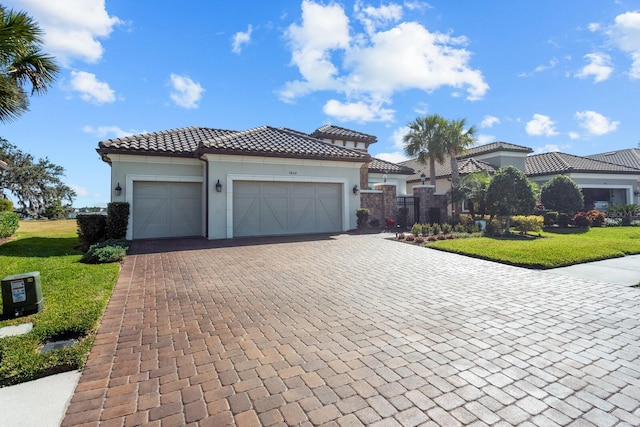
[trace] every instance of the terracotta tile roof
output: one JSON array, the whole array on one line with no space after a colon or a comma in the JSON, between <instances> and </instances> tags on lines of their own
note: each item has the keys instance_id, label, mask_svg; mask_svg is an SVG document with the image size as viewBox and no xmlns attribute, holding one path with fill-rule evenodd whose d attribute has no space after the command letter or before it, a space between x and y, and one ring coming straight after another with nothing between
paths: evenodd
<instances>
[{"instance_id":1,"label":"terracotta tile roof","mask_svg":"<svg viewBox=\"0 0 640 427\"><path fill-rule=\"evenodd\" d=\"M595 160L603 161L607 162L635 168L640 168L640 148L630 148L626 149L591 155L585 157Z\"/></svg>"},{"instance_id":2,"label":"terracotta tile roof","mask_svg":"<svg viewBox=\"0 0 640 427\"><path fill-rule=\"evenodd\" d=\"M527 153L531 153L534 151L529 147L527 147L500 141L487 144L472 147L466 150L463 155L457 156L460 158L466 158L489 153L501 151L518 152Z\"/></svg>"},{"instance_id":3,"label":"terracotta tile roof","mask_svg":"<svg viewBox=\"0 0 640 427\"><path fill-rule=\"evenodd\" d=\"M189 127L106 140L99 143L98 152L103 155L111 153L161 155L197 157L204 153L214 153L301 158L334 159L356 161L367 161L370 157L365 153L336 146L311 137L304 133L288 129L264 126L244 131L236 131L219 129L195 127Z\"/></svg>"},{"instance_id":4,"label":"terracotta tile roof","mask_svg":"<svg viewBox=\"0 0 640 427\"><path fill-rule=\"evenodd\" d=\"M607 162L592 159L559 152L551 152L540 154L527 156L525 162L526 174L529 176L559 174L573 173L577 172L590 173L638 174L640 174L640 169Z\"/></svg>"},{"instance_id":5,"label":"terracotta tile roof","mask_svg":"<svg viewBox=\"0 0 640 427\"><path fill-rule=\"evenodd\" d=\"M491 174L491 173L495 172L495 168L489 164L480 160L473 158L466 159L459 159L458 164L460 175L462 176L477 172L486 171ZM417 182L421 181L421 174L424 173L428 182L430 174L429 164L423 165L418 162L416 158L411 160L405 161L399 164L411 168L415 171L413 175L409 176L407 180L409 182ZM436 163L436 178L443 178L451 176L451 170L448 156L442 164Z\"/></svg>"},{"instance_id":6,"label":"terracotta tile roof","mask_svg":"<svg viewBox=\"0 0 640 427\"><path fill-rule=\"evenodd\" d=\"M195 127L181 128L111 139L99 142L99 146L98 151L102 153L113 152L132 152L150 154L193 155L203 141L220 136L236 133L235 131L209 128Z\"/></svg>"},{"instance_id":7,"label":"terracotta tile roof","mask_svg":"<svg viewBox=\"0 0 640 427\"><path fill-rule=\"evenodd\" d=\"M363 142L371 144L376 142L377 138L374 136L360 132L348 129L333 125L324 125L310 134L312 137L320 139L337 139Z\"/></svg>"},{"instance_id":8,"label":"terracotta tile roof","mask_svg":"<svg viewBox=\"0 0 640 427\"><path fill-rule=\"evenodd\" d=\"M367 154L359 151L336 146L319 140L301 132L293 131L288 129L263 126L245 131L232 133L203 141L201 152L212 153L243 154L303 158L334 159L360 161L366 161L371 157Z\"/></svg>"},{"instance_id":9,"label":"terracotta tile roof","mask_svg":"<svg viewBox=\"0 0 640 427\"><path fill-rule=\"evenodd\" d=\"M369 173L384 173L391 174L410 175L414 174L414 170L412 168L399 164L389 162L376 158L372 158L368 165L368 169Z\"/></svg>"}]
</instances>

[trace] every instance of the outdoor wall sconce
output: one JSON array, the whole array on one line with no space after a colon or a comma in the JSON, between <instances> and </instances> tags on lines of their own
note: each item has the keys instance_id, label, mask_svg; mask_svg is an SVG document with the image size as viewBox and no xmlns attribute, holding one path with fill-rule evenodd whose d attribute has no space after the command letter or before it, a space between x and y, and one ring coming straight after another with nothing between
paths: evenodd
<instances>
[{"instance_id":1,"label":"outdoor wall sconce","mask_svg":"<svg viewBox=\"0 0 640 427\"><path fill-rule=\"evenodd\" d=\"M383 182L386 183L387 181L388 176L386 172L384 172L383 175Z\"/></svg>"},{"instance_id":2,"label":"outdoor wall sconce","mask_svg":"<svg viewBox=\"0 0 640 427\"><path fill-rule=\"evenodd\" d=\"M114 190L115 190L115 194L116 196L120 196L122 191L122 189L119 183L118 183Z\"/></svg>"},{"instance_id":3,"label":"outdoor wall sconce","mask_svg":"<svg viewBox=\"0 0 640 427\"><path fill-rule=\"evenodd\" d=\"M355 184L352 190L354 195L357 195L359 192L358 186L356 185Z\"/></svg>"},{"instance_id":4,"label":"outdoor wall sconce","mask_svg":"<svg viewBox=\"0 0 640 427\"><path fill-rule=\"evenodd\" d=\"M420 175L422 185L424 185L426 181L426 176L423 172L421 175L421 177Z\"/></svg>"},{"instance_id":5,"label":"outdoor wall sconce","mask_svg":"<svg viewBox=\"0 0 640 427\"><path fill-rule=\"evenodd\" d=\"M215 183L216 192L220 193L222 190L222 184L221 184L219 179L218 178L216 185Z\"/></svg>"}]
</instances>

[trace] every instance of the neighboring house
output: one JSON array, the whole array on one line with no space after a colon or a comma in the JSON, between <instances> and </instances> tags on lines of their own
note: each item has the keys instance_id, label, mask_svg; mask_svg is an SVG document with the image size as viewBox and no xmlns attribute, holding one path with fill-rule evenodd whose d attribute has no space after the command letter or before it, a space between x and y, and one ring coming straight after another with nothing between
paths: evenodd
<instances>
[{"instance_id":1,"label":"neighboring house","mask_svg":"<svg viewBox=\"0 0 640 427\"><path fill-rule=\"evenodd\" d=\"M530 180L541 186L554 176L560 174L568 175L582 190L584 196L586 209L594 208L604 210L613 205L633 203L640 193L639 189L640 179L640 149L628 149L582 157L564 153L554 152L533 155L531 148L504 142L496 142L469 148L458 160L461 176L474 172L483 170L491 174L500 167L510 165L524 172ZM450 190L451 174L448 157L443 164L436 164L436 193L443 194ZM429 177L429 166L420 165L417 161L411 160L400 163L414 169L416 173L408 178L408 186L420 184L422 172Z\"/></svg>"},{"instance_id":2,"label":"neighboring house","mask_svg":"<svg viewBox=\"0 0 640 427\"><path fill-rule=\"evenodd\" d=\"M368 163L368 174L367 187L370 191L374 189L375 184L386 183L395 185L397 190L397 195L403 195L412 194L407 192L407 184L409 177L415 173L412 168L401 164L397 164L374 158Z\"/></svg>"},{"instance_id":3,"label":"neighboring house","mask_svg":"<svg viewBox=\"0 0 640 427\"><path fill-rule=\"evenodd\" d=\"M106 140L99 143L98 153L111 167L112 201L128 201L131 207L127 239L191 236L202 236L212 239L254 236L300 234L323 232L341 232L356 228L356 211L360 206L359 191L362 175L371 159L365 150L372 141L358 140L357 135L332 144L295 130L264 126L244 131L191 127ZM322 127L315 134L322 137Z\"/></svg>"},{"instance_id":4,"label":"neighboring house","mask_svg":"<svg viewBox=\"0 0 640 427\"><path fill-rule=\"evenodd\" d=\"M530 180L542 185L554 176L560 174L568 176L582 189L585 209L592 209L605 210L614 205L633 203L634 193L637 189L640 176L640 169L559 152L547 153L529 156L526 160L526 173Z\"/></svg>"}]
</instances>

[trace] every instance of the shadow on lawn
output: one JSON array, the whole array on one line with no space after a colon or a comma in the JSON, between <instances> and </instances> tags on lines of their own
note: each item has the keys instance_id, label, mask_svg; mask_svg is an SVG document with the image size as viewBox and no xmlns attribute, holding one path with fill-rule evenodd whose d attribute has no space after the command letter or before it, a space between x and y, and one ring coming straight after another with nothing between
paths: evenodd
<instances>
[{"instance_id":1,"label":"shadow on lawn","mask_svg":"<svg viewBox=\"0 0 640 427\"><path fill-rule=\"evenodd\" d=\"M583 234L589 232L590 228L586 227L574 227L568 228L550 227L548 228L544 228L543 230L548 233L555 234L569 235L574 234Z\"/></svg>"},{"instance_id":2,"label":"shadow on lawn","mask_svg":"<svg viewBox=\"0 0 640 427\"><path fill-rule=\"evenodd\" d=\"M73 255L82 253L74 248L78 241L77 237L63 238L32 237L18 240L13 240L0 245L0 256L30 257L45 258L58 256Z\"/></svg>"}]
</instances>

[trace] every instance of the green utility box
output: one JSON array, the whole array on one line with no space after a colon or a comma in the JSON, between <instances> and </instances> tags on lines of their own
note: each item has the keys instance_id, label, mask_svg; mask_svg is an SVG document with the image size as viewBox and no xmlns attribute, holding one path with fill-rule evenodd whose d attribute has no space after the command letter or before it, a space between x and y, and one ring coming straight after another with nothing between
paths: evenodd
<instances>
[{"instance_id":1,"label":"green utility box","mask_svg":"<svg viewBox=\"0 0 640 427\"><path fill-rule=\"evenodd\" d=\"M43 300L39 272L30 272L28 273L18 274L5 277L1 281L1 289L3 305L3 314L5 318L30 314L42 311Z\"/></svg>"}]
</instances>

